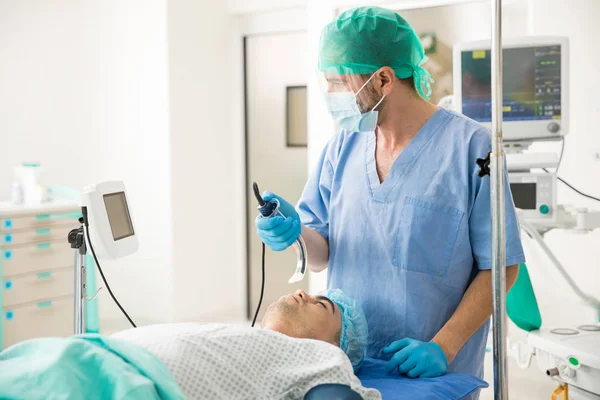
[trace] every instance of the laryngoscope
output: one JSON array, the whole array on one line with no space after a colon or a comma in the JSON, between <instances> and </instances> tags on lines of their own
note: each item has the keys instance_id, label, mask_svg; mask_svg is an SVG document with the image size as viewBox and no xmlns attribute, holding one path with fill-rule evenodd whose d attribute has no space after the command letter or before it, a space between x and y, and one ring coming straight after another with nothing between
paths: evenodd
<instances>
[{"instance_id":1,"label":"laryngoscope","mask_svg":"<svg viewBox=\"0 0 600 400\"><path fill-rule=\"evenodd\" d=\"M294 246L296 250L297 262L296 270L292 277L288 281L289 284L301 281L304 277L306 270L307 255L306 246L302 236L299 236L294 243ZM257 184L253 182L253 190L259 205L258 209L260 214L260 218L269 218L279 216L286 217L279 210L280 205L278 199L273 199L268 202L265 201L261 195Z\"/></svg>"}]
</instances>

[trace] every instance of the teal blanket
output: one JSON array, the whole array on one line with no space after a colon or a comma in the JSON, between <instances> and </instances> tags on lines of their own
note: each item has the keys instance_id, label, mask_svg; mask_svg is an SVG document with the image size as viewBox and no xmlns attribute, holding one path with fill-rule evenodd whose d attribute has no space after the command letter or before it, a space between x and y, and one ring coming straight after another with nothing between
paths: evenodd
<instances>
[{"instance_id":1,"label":"teal blanket","mask_svg":"<svg viewBox=\"0 0 600 400\"><path fill-rule=\"evenodd\" d=\"M47 400L60 399L78 400L111 399L177 400L185 398L163 363L145 349L134 344L119 339L92 334L68 338L48 338L26 341L9 348L0 353L0 399L28 400L43 399Z\"/></svg>"}]
</instances>

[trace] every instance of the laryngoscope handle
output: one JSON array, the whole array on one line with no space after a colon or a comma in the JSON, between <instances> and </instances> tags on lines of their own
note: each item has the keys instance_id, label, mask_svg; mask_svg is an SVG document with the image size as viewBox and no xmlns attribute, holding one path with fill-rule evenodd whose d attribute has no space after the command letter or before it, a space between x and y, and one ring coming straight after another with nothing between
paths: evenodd
<instances>
[{"instance_id":1,"label":"laryngoscope handle","mask_svg":"<svg viewBox=\"0 0 600 400\"><path fill-rule=\"evenodd\" d=\"M301 235L294 241L294 246L296 250L297 260L297 264L295 273L288 281L288 283L294 283L302 280L306 272L307 252L306 245ZM267 202L263 199L259 191L257 183L253 183L253 192L259 204L258 210L263 218L269 218L277 216L285 217L279 210L279 201L276 199L272 199L271 201Z\"/></svg>"}]
</instances>

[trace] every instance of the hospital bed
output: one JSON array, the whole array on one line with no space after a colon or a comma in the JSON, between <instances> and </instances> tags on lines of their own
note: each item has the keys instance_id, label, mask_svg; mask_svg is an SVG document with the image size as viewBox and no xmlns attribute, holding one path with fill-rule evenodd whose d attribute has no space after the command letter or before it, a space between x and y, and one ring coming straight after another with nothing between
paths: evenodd
<instances>
[{"instance_id":1,"label":"hospital bed","mask_svg":"<svg viewBox=\"0 0 600 400\"><path fill-rule=\"evenodd\" d=\"M174 400L211 398L209 391L218 383L212 380L195 393L185 389L190 381L198 382L208 375L199 370L200 375L187 375L185 379L177 379L177 372L172 376L164 363L150 353L125 341L98 335L85 335L74 339L48 338L23 342L0 353L0 398L23 399L39 398L50 399L67 398L93 400L115 399L142 400ZM420 400L450 400L469 399L488 384L472 375L450 373L436 378L412 379L388 374L385 368L386 361L365 359L357 375L364 389L377 389L385 400L403 399ZM331 383L340 381L332 375L306 391L290 393L287 398L299 398L303 395L305 400L356 400L364 398L348 385ZM192 370L185 360L179 360L188 372ZM219 364L210 363L212 369L219 369ZM289 388L297 385L292 383Z\"/></svg>"}]
</instances>

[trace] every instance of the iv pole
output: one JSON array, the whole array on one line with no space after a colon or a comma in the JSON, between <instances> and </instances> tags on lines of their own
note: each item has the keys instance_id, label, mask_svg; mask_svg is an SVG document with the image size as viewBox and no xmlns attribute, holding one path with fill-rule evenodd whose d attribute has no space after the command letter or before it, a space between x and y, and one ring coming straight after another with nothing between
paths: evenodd
<instances>
[{"instance_id":1,"label":"iv pole","mask_svg":"<svg viewBox=\"0 0 600 400\"><path fill-rule=\"evenodd\" d=\"M491 89L492 111L492 150L490 158L490 185L492 228L492 275L493 297L493 346L494 368L494 400L508 400L506 344L506 301L505 238L505 219L504 176L505 162L503 148L502 120L503 116L502 69L502 0L491 0L492 12L491 70L492 82Z\"/></svg>"},{"instance_id":2,"label":"iv pole","mask_svg":"<svg viewBox=\"0 0 600 400\"><path fill-rule=\"evenodd\" d=\"M94 299L102 288L101 286L92 297L87 297L86 273L85 260L87 252L84 227L84 219L80 217L79 222L81 225L79 228L71 230L68 235L68 241L74 251L74 281L75 285L74 290L74 335L80 335L85 333L85 301L90 301Z\"/></svg>"},{"instance_id":3,"label":"iv pole","mask_svg":"<svg viewBox=\"0 0 600 400\"><path fill-rule=\"evenodd\" d=\"M87 252L84 234L83 222L83 218L80 218L80 227L69 232L68 239L72 249L74 249L74 280L75 284L74 291L74 335L80 335L84 333L85 319L85 302L86 290L85 267L85 257Z\"/></svg>"}]
</instances>

